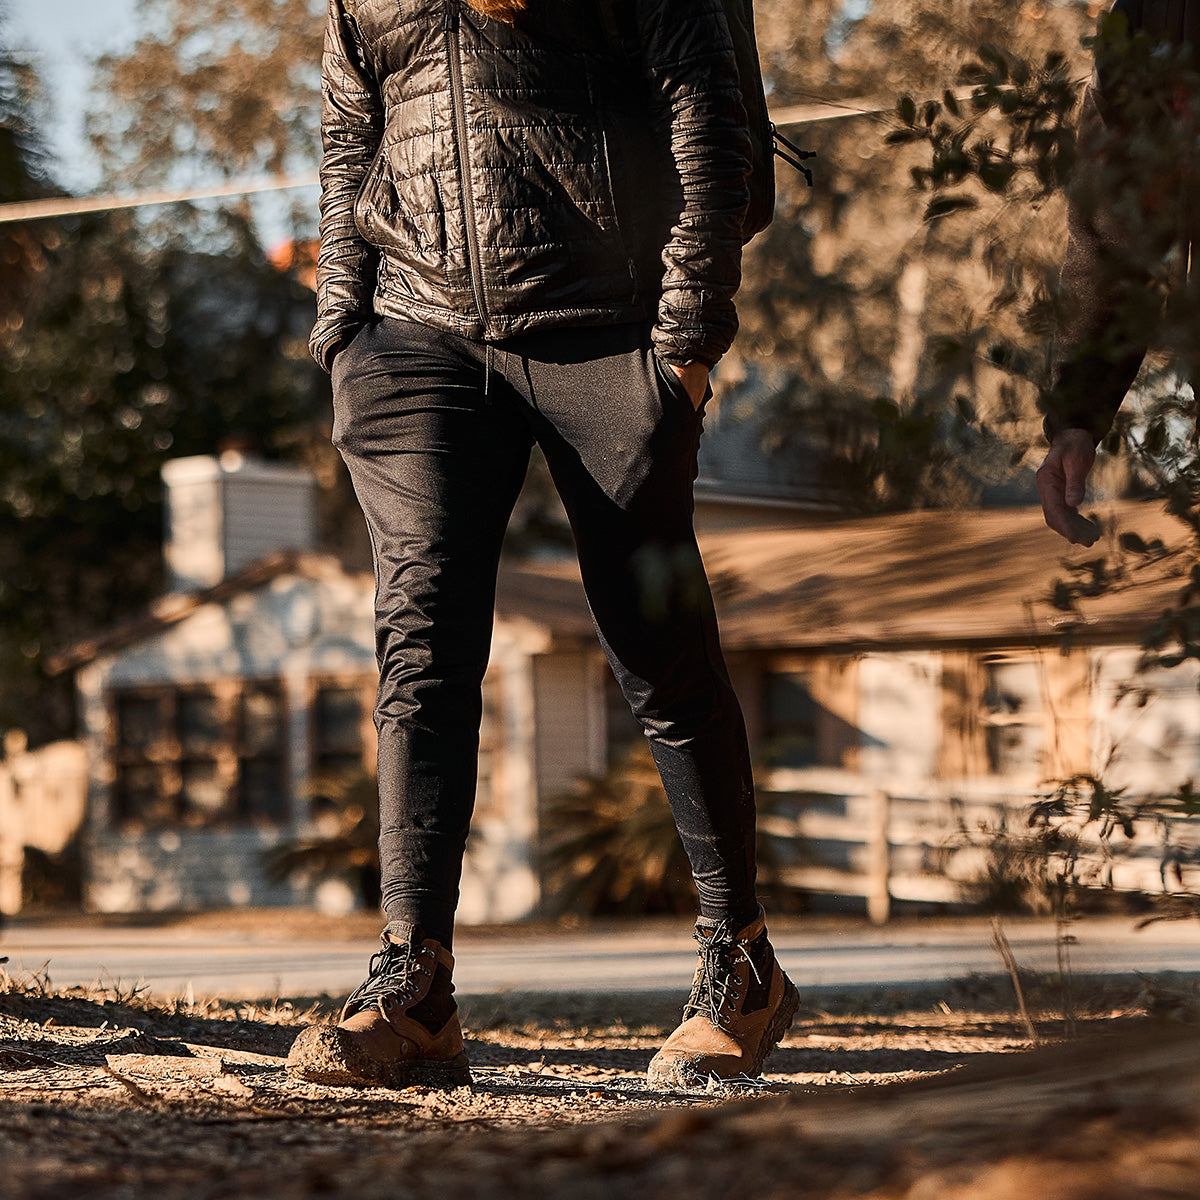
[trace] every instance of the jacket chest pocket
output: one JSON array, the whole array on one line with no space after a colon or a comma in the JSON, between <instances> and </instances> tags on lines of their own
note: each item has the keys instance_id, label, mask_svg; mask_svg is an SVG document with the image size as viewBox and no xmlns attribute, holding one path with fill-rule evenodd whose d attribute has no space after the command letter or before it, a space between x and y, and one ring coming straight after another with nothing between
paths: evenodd
<instances>
[{"instance_id":1,"label":"jacket chest pocket","mask_svg":"<svg viewBox=\"0 0 1200 1200\"><path fill-rule=\"evenodd\" d=\"M522 176L530 206L543 210L548 220L568 226L581 222L601 231L616 232L617 219L604 136L599 123L572 123L568 117L555 123L527 127L523 131Z\"/></svg>"}]
</instances>

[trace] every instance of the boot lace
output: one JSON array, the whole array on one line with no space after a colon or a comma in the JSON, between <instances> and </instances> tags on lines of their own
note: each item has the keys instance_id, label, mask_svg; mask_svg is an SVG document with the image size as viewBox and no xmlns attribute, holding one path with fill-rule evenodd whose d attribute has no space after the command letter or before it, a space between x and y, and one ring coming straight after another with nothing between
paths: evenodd
<instances>
[{"instance_id":1,"label":"boot lace","mask_svg":"<svg viewBox=\"0 0 1200 1200\"><path fill-rule=\"evenodd\" d=\"M708 936L698 931L693 935L699 946L700 963L683 1015L685 1020L695 1015L705 1015L717 1028L727 1028L737 1001L742 998L738 987L737 966L740 961L747 962L755 979L761 986L762 978L757 967L743 943L736 940L735 931L728 922L721 922Z\"/></svg>"},{"instance_id":2,"label":"boot lace","mask_svg":"<svg viewBox=\"0 0 1200 1200\"><path fill-rule=\"evenodd\" d=\"M432 975L432 967L422 960L432 960L435 956L428 948L407 943L399 944L384 938L381 950L372 956L367 979L346 1000L345 1013L350 1014L394 997L402 1003L406 1000L415 998L419 992L419 982L414 978L417 974Z\"/></svg>"}]
</instances>

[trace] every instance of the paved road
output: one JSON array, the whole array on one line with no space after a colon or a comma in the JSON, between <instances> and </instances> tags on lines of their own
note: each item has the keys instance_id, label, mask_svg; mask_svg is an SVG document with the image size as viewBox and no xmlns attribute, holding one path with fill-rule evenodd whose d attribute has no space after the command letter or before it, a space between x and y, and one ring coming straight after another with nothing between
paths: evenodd
<instances>
[{"instance_id":1,"label":"paved road","mask_svg":"<svg viewBox=\"0 0 1200 1200\"><path fill-rule=\"evenodd\" d=\"M346 993L359 982L376 943L367 940L332 943L275 939L242 931L197 930L186 925L131 929L19 923L0 932L0 957L7 956L11 972L46 969L55 986L117 981L147 985L153 994L253 998ZM636 927L588 934L550 933L483 936L464 930L456 944L456 983L463 994L502 990L607 991L687 987L696 960L686 926L677 933ZM879 928L855 925L788 930L772 934L781 961L793 978L806 987L879 986L959 978L974 972L993 974L1001 970L986 921L910 922ZM1070 951L1076 973L1200 972L1200 922L1162 923L1137 932L1129 917L1083 921L1073 928L1079 943ZM1005 926L1020 965L1045 972L1055 970L1054 926L1048 922L1020 921Z\"/></svg>"}]
</instances>

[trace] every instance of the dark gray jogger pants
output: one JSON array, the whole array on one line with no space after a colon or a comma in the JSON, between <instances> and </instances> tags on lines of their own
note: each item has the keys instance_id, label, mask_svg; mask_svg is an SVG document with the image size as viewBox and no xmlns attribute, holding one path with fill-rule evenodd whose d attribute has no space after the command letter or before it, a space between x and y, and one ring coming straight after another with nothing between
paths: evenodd
<instances>
[{"instance_id":1,"label":"dark gray jogger pants","mask_svg":"<svg viewBox=\"0 0 1200 1200\"><path fill-rule=\"evenodd\" d=\"M418 324L378 317L362 328L334 362L335 441L349 470L370 531L375 560L377 653L381 676L377 706L383 902L389 921L415 923L449 946L465 845L475 796L482 679L488 661L500 545L535 443L540 444L571 522L592 619L622 691L648 736L696 881L704 917L745 922L754 918L754 802L744 722L720 652L715 614L692 528L692 494L701 421L675 374L656 359L646 325L560 329L486 345Z\"/></svg>"}]
</instances>

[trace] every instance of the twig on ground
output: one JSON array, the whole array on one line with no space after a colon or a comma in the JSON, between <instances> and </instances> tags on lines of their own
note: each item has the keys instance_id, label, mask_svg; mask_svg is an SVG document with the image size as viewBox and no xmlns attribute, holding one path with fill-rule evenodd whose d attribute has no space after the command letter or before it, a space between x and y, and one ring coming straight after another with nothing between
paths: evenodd
<instances>
[{"instance_id":1,"label":"twig on ground","mask_svg":"<svg viewBox=\"0 0 1200 1200\"><path fill-rule=\"evenodd\" d=\"M1036 1044L1041 1040L1028 1011L1019 975L1019 970L1010 945L998 918L993 917L991 922L992 930L992 944L1003 961L1012 981L1017 999L1019 1013L1030 1041Z\"/></svg>"},{"instance_id":2,"label":"twig on ground","mask_svg":"<svg viewBox=\"0 0 1200 1200\"><path fill-rule=\"evenodd\" d=\"M1070 958L1070 946L1077 941L1069 931L1070 917L1060 914L1056 920L1056 945L1059 975L1062 992L1064 1020L1067 1036L1073 1039L1076 1035L1075 1009L1072 984L1073 980Z\"/></svg>"},{"instance_id":3,"label":"twig on ground","mask_svg":"<svg viewBox=\"0 0 1200 1200\"><path fill-rule=\"evenodd\" d=\"M151 1095L131 1080L115 1071L105 1063L99 1068L104 1074L117 1082L121 1087L125 1089L136 1102L148 1107L156 1107L154 1099Z\"/></svg>"}]
</instances>

